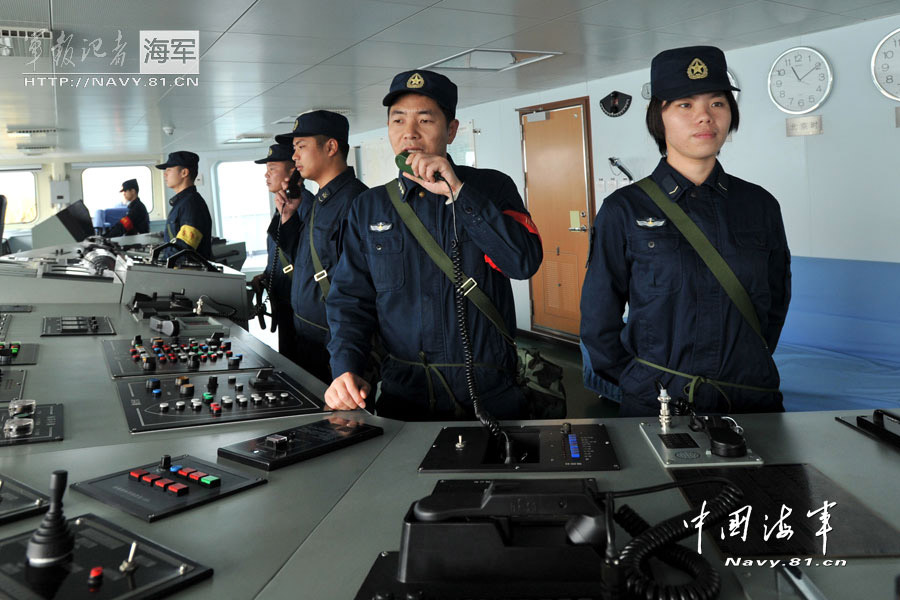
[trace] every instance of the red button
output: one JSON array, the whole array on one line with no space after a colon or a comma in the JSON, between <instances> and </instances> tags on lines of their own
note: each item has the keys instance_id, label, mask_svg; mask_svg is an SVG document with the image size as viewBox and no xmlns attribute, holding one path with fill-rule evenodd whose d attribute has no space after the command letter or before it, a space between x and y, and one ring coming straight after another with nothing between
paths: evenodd
<instances>
[{"instance_id":1,"label":"red button","mask_svg":"<svg viewBox=\"0 0 900 600\"><path fill-rule=\"evenodd\" d=\"M154 481L154 486L164 489L175 482L171 479L166 478L162 478Z\"/></svg>"},{"instance_id":2,"label":"red button","mask_svg":"<svg viewBox=\"0 0 900 600\"><path fill-rule=\"evenodd\" d=\"M161 475L157 474L151 474L153 473L144 475L141 479L141 482L146 484L151 485L157 480L161 478Z\"/></svg>"},{"instance_id":3,"label":"red button","mask_svg":"<svg viewBox=\"0 0 900 600\"><path fill-rule=\"evenodd\" d=\"M136 481L140 481L141 477L142 477L148 473L148 471L141 469L136 469L129 472L129 477Z\"/></svg>"},{"instance_id":4,"label":"red button","mask_svg":"<svg viewBox=\"0 0 900 600\"><path fill-rule=\"evenodd\" d=\"M183 477L187 477L192 473L196 471L196 469L186 467L179 470L177 474Z\"/></svg>"},{"instance_id":5,"label":"red button","mask_svg":"<svg viewBox=\"0 0 900 600\"><path fill-rule=\"evenodd\" d=\"M221 413L221 405L218 403L214 402L209 405L210 410L213 414L217 414Z\"/></svg>"},{"instance_id":6,"label":"red button","mask_svg":"<svg viewBox=\"0 0 900 600\"><path fill-rule=\"evenodd\" d=\"M89 577L92 578L97 578L102 577L103 573L103 567L99 566L98 566L91 569Z\"/></svg>"},{"instance_id":7,"label":"red button","mask_svg":"<svg viewBox=\"0 0 900 600\"><path fill-rule=\"evenodd\" d=\"M189 490L188 486L180 483L174 483L166 488L166 491L176 496L182 496L188 494Z\"/></svg>"},{"instance_id":8,"label":"red button","mask_svg":"<svg viewBox=\"0 0 900 600\"><path fill-rule=\"evenodd\" d=\"M199 481L200 478L207 476L207 473L195 470L195 471L190 474L189 477L190 479L195 481Z\"/></svg>"}]
</instances>

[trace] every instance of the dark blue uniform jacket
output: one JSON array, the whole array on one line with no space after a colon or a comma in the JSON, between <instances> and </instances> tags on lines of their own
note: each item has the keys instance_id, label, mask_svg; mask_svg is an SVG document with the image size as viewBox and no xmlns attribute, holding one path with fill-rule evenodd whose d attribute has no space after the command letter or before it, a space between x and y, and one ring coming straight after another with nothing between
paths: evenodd
<instances>
[{"instance_id":1,"label":"dark blue uniform jacket","mask_svg":"<svg viewBox=\"0 0 900 600\"><path fill-rule=\"evenodd\" d=\"M298 212L300 220L297 236L293 278L290 297L295 316L294 322L297 333L301 338L325 345L329 339L325 306L320 285L314 278L316 273L311 256L309 237L309 225L312 215L312 206L315 202L315 216L313 232L313 242L320 260L329 280L333 278L340 254L340 239L342 226L353 200L368 188L356 178L353 168L349 166L346 170L320 189L314 198L305 197Z\"/></svg>"},{"instance_id":2,"label":"dark blue uniform jacket","mask_svg":"<svg viewBox=\"0 0 900 600\"><path fill-rule=\"evenodd\" d=\"M728 382L778 389L779 375L771 355L777 344L790 301L790 256L779 206L774 197L761 187L726 174L719 163L704 183L696 186L661 159L651 178L686 212L724 258L747 291L755 307L768 346L767 350L695 250L646 194L633 184L606 197L594 222L591 253L581 301L581 336L594 374L621 387L623 397L620 415L658 415L656 379L660 380L673 397L684 396L685 379L636 362L635 357L682 372ZM782 410L780 394L723 387L731 406L712 385L701 385L695 395L697 409L704 412L754 412ZM623 311L628 303L627 323L623 323Z\"/></svg>"},{"instance_id":3,"label":"dark blue uniform jacket","mask_svg":"<svg viewBox=\"0 0 900 600\"><path fill-rule=\"evenodd\" d=\"M192 185L172 197L169 201L171 207L166 224L166 236L168 240L175 238L177 248L169 248L163 253L167 257L185 248L193 248L204 258L211 259L211 248L212 226L211 217L205 201L197 191L196 187Z\"/></svg>"},{"instance_id":4,"label":"dark blue uniform jacket","mask_svg":"<svg viewBox=\"0 0 900 600\"><path fill-rule=\"evenodd\" d=\"M139 198L135 198L128 206L127 214L109 229L108 237L116 237L126 235L133 235L149 233L149 215L145 206Z\"/></svg>"},{"instance_id":5,"label":"dark blue uniform jacket","mask_svg":"<svg viewBox=\"0 0 900 600\"><path fill-rule=\"evenodd\" d=\"M328 300L328 317L332 338L329 348L334 377L348 371L362 375L373 332L378 331L391 357L382 366L382 392L378 406L389 397L413 413L455 412L456 405L436 376L422 367L401 362L462 365L463 351L454 305L454 286L413 237L393 207L384 185L360 195L351 208L344 237L344 249ZM541 241L512 180L499 171L453 166L464 185L455 204L463 272L472 277L494 303L512 334L516 331L514 303L509 278L527 279L537 271L542 259ZM487 318L469 301L467 326L472 340L479 394L486 408L498 417L521 416L524 400L515 384L516 353ZM402 176L403 201L410 203L424 225L449 256L454 235L453 213L444 196L430 193ZM470 405L463 368L436 366L459 403ZM433 389L436 403L432 412L429 408L429 388Z\"/></svg>"},{"instance_id":6,"label":"dark blue uniform jacket","mask_svg":"<svg viewBox=\"0 0 900 600\"><path fill-rule=\"evenodd\" d=\"M267 262L265 270L266 280L274 273L271 292L278 302L290 303L291 285L292 279L290 275L284 273L284 268L293 264L298 240L298 234L301 224L302 213L313 200L312 194L305 188L301 188L302 199L297 211L289 219L286 223L281 224L281 214L276 210L267 231ZM275 242L276 236L282 252L277 253Z\"/></svg>"}]
</instances>

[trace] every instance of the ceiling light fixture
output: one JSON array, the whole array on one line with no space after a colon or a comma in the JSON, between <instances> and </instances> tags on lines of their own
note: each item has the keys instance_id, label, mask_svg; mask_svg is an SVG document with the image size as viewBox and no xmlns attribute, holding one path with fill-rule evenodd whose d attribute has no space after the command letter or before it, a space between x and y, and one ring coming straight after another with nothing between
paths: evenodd
<instances>
[{"instance_id":1,"label":"ceiling light fixture","mask_svg":"<svg viewBox=\"0 0 900 600\"><path fill-rule=\"evenodd\" d=\"M537 62L563 54L562 52L548 51L529 51L525 50L473 48L422 66L421 69L436 68L450 70L471 71L502 72Z\"/></svg>"}]
</instances>

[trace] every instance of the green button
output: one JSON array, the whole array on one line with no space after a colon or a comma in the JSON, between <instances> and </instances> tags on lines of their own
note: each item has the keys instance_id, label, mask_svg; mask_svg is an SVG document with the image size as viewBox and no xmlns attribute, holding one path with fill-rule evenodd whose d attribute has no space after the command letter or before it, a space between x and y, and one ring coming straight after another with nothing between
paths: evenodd
<instances>
[{"instance_id":1,"label":"green button","mask_svg":"<svg viewBox=\"0 0 900 600\"><path fill-rule=\"evenodd\" d=\"M215 398L214 394L207 392L203 394L203 400L206 401L211 401Z\"/></svg>"},{"instance_id":2,"label":"green button","mask_svg":"<svg viewBox=\"0 0 900 600\"><path fill-rule=\"evenodd\" d=\"M220 483L220 478L215 476L209 475L200 479L201 484L208 487L218 487Z\"/></svg>"}]
</instances>

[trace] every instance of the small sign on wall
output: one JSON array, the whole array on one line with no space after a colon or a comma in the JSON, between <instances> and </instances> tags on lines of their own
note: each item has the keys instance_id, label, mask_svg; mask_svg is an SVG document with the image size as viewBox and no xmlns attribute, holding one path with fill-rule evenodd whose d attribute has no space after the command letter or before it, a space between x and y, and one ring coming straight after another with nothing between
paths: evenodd
<instances>
[{"instance_id":1,"label":"small sign on wall","mask_svg":"<svg viewBox=\"0 0 900 600\"><path fill-rule=\"evenodd\" d=\"M788 118L786 120L786 134L788 137L801 136L818 135L823 133L822 119L821 115L814 115L812 116L807 116Z\"/></svg>"}]
</instances>

